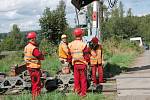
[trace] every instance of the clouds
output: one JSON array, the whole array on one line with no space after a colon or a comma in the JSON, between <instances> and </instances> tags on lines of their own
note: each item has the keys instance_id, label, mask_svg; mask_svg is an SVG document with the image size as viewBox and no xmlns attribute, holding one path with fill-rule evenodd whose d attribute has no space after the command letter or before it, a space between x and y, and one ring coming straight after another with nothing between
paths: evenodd
<instances>
[{"instance_id":1,"label":"clouds","mask_svg":"<svg viewBox=\"0 0 150 100\"><path fill-rule=\"evenodd\" d=\"M134 15L140 16L145 15L150 13L150 7L149 9L150 3L150 1L148 0L120 0L118 1L122 1L124 5L125 10L129 10L127 9L132 8L132 11Z\"/></svg>"},{"instance_id":2,"label":"clouds","mask_svg":"<svg viewBox=\"0 0 150 100\"><path fill-rule=\"evenodd\" d=\"M59 0L0 0L0 28L0 32L6 32L10 31L11 27L13 24L17 24L20 28L22 30L29 30L40 29L38 20L42 14L42 13L45 8L46 7L50 7L52 10L56 8L59 2Z\"/></svg>"},{"instance_id":3,"label":"clouds","mask_svg":"<svg viewBox=\"0 0 150 100\"><path fill-rule=\"evenodd\" d=\"M0 3L1 7L0 5L0 12L6 12L15 10L20 6L15 6L19 4L18 0L16 0L16 3L15 0L8 0L10 1L6 0L1 0Z\"/></svg>"},{"instance_id":4,"label":"clouds","mask_svg":"<svg viewBox=\"0 0 150 100\"><path fill-rule=\"evenodd\" d=\"M57 6L59 2L59 0L0 0L0 32L6 32L10 31L11 27L13 24L17 24L21 30L29 30L40 29L38 20L42 14L45 7L49 7L51 10L56 9ZM124 6L125 9L132 8L134 15L137 15L142 14L142 15L146 13L146 14L150 12L150 7L149 9L150 1L148 0L119 0L123 2ZM71 4L71 0L64 0L66 3L66 7L67 19L68 23L72 26L76 25L75 24L74 18L76 17L75 14L75 9L73 5Z\"/></svg>"}]
</instances>

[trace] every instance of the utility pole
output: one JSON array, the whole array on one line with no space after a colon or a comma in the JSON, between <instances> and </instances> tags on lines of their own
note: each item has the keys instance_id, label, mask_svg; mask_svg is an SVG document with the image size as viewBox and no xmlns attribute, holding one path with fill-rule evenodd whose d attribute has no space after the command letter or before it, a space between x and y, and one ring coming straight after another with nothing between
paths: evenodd
<instances>
[{"instance_id":1,"label":"utility pole","mask_svg":"<svg viewBox=\"0 0 150 100\"><path fill-rule=\"evenodd\" d=\"M95 0L94 2L93 0L93 11L92 18L93 22L92 29L92 37L96 36L100 41L101 43L101 29L104 18L103 17L103 8L104 0L100 0L99 2L99 0Z\"/></svg>"},{"instance_id":2,"label":"utility pole","mask_svg":"<svg viewBox=\"0 0 150 100\"><path fill-rule=\"evenodd\" d=\"M92 37L96 37L95 36L100 39L99 25L99 2L100 1L96 0L94 1L93 2L93 8L92 21L93 21L92 26Z\"/></svg>"}]
</instances>

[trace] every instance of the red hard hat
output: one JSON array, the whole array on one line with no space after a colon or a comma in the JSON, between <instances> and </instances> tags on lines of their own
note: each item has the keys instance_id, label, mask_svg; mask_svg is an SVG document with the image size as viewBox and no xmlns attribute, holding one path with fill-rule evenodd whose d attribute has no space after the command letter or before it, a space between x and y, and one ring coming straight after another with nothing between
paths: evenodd
<instances>
[{"instance_id":1,"label":"red hard hat","mask_svg":"<svg viewBox=\"0 0 150 100\"><path fill-rule=\"evenodd\" d=\"M77 37L78 37L84 34L84 30L83 30L80 28L76 28L75 30L74 28L73 34Z\"/></svg>"},{"instance_id":2,"label":"red hard hat","mask_svg":"<svg viewBox=\"0 0 150 100\"><path fill-rule=\"evenodd\" d=\"M36 32L30 32L27 34L27 38L30 39L36 38L37 35Z\"/></svg>"},{"instance_id":3,"label":"red hard hat","mask_svg":"<svg viewBox=\"0 0 150 100\"><path fill-rule=\"evenodd\" d=\"M97 37L93 37L91 41L94 43L98 44L98 40L99 41Z\"/></svg>"}]
</instances>

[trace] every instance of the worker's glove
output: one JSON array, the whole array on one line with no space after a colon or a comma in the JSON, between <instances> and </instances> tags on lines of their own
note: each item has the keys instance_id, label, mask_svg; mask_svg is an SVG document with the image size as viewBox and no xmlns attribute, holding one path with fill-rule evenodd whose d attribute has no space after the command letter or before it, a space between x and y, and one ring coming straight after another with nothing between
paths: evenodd
<instances>
[{"instance_id":1,"label":"worker's glove","mask_svg":"<svg viewBox=\"0 0 150 100\"><path fill-rule=\"evenodd\" d=\"M103 67L105 63L105 62L103 59L102 64Z\"/></svg>"}]
</instances>

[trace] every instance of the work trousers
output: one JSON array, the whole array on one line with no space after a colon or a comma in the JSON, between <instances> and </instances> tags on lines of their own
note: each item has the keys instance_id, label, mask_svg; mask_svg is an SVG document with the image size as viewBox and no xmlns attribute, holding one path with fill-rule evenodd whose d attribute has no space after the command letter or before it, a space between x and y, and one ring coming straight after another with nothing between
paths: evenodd
<instances>
[{"instance_id":1,"label":"work trousers","mask_svg":"<svg viewBox=\"0 0 150 100\"><path fill-rule=\"evenodd\" d=\"M39 68L35 69L37 68L27 68L29 72L31 80L32 91L32 95L37 96L40 94L41 90L42 87L40 78L41 74L41 72Z\"/></svg>"},{"instance_id":2,"label":"work trousers","mask_svg":"<svg viewBox=\"0 0 150 100\"><path fill-rule=\"evenodd\" d=\"M86 72L87 70L87 66L83 64L75 64L74 67L74 91L76 92L81 96L86 96L87 88L87 72Z\"/></svg>"},{"instance_id":3,"label":"work trousers","mask_svg":"<svg viewBox=\"0 0 150 100\"><path fill-rule=\"evenodd\" d=\"M102 65L96 64L91 66L92 68L92 78L93 82L95 85L98 84L103 83L103 69ZM97 82L96 75L98 69L98 75L99 77Z\"/></svg>"}]
</instances>

